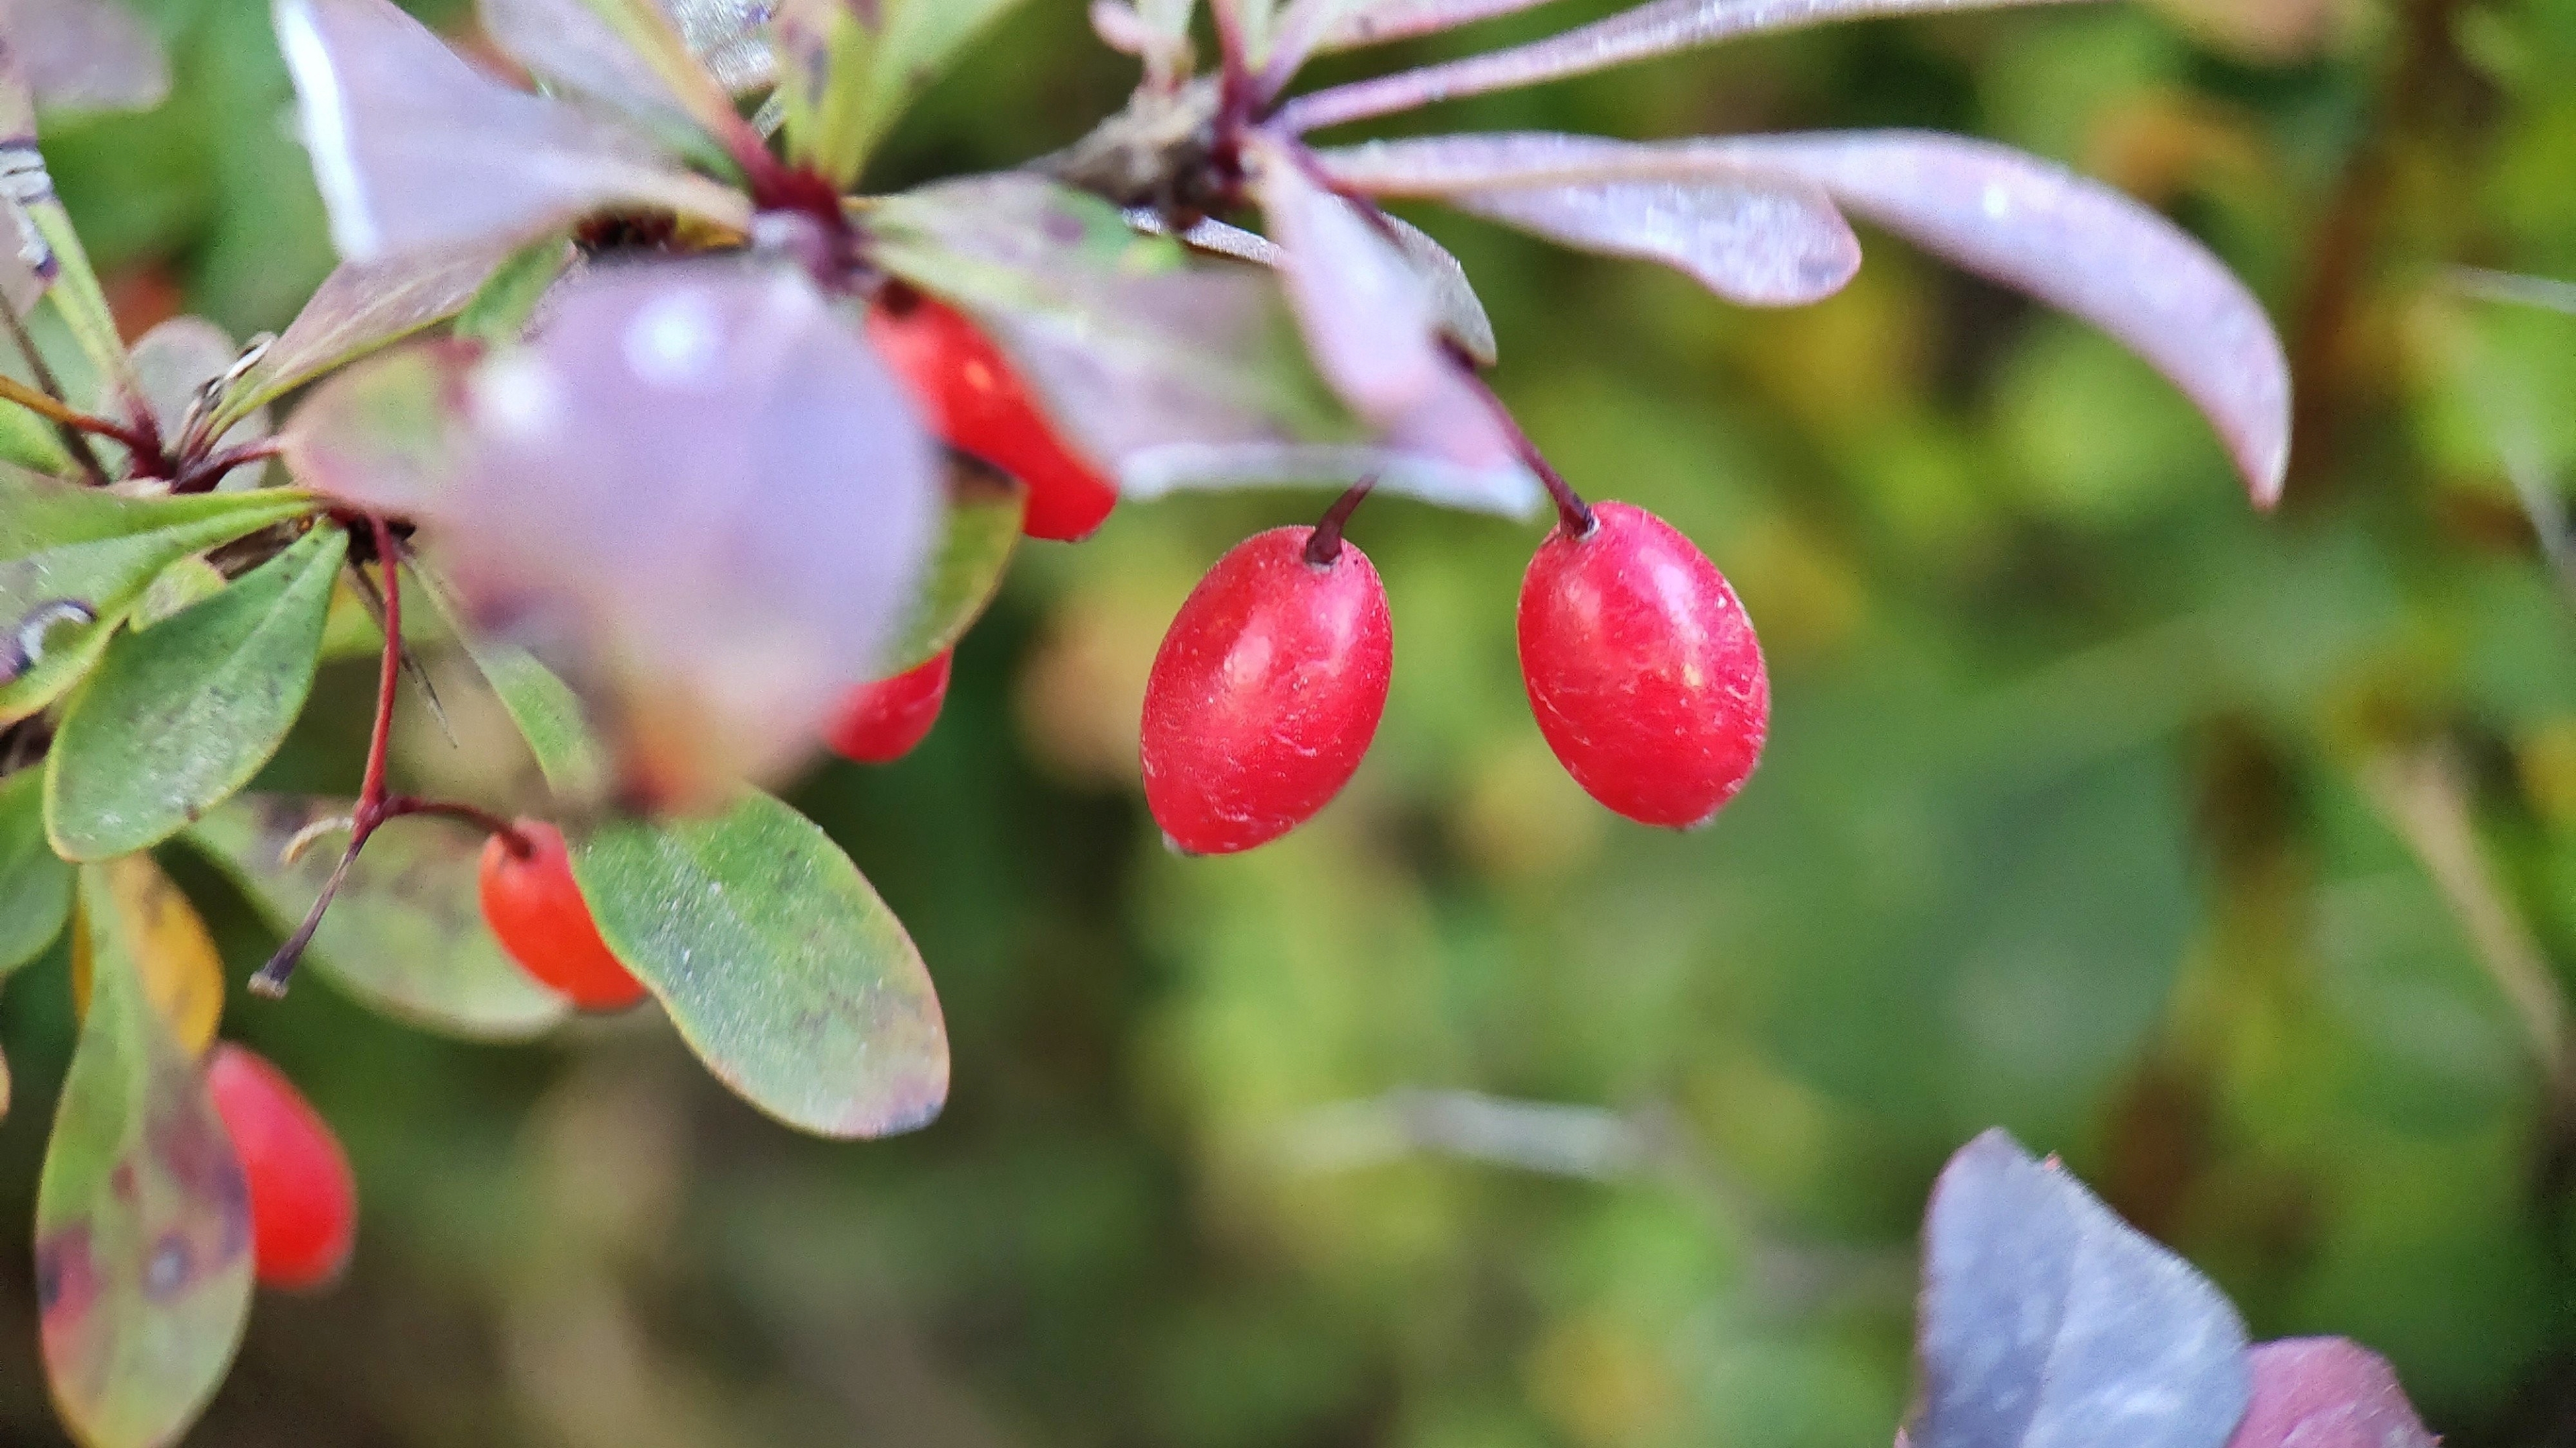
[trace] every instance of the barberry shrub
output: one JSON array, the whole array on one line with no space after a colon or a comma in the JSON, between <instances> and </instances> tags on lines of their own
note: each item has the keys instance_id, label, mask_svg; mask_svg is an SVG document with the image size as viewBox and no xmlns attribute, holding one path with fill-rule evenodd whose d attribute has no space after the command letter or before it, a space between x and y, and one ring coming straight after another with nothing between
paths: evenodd
<instances>
[{"instance_id":1,"label":"barberry shrub","mask_svg":"<svg viewBox=\"0 0 2576 1448\"><path fill-rule=\"evenodd\" d=\"M1538 0L1211 0L1099 0L1094 28L1144 69L1132 101L1075 145L1015 170L878 195L861 184L887 128L1009 0L481 0L483 27L538 88L497 80L385 0L277 0L274 19L342 263L285 332L244 349L192 318L123 340L34 145L36 108L151 104L162 61L109 0L24 0L0 12L13 253L0 260L0 304L21 364L0 388L0 971L41 959L67 933L83 1023L41 1182L37 1229L45 1360L65 1422L92 1445L156 1445L183 1433L224 1377L257 1279L310 1284L339 1268L351 1200L324 1132L284 1083L219 1047L220 958L152 851L191 848L229 874L286 935L253 987L280 996L300 962L386 1012L474 1038L523 1039L643 992L727 1086L790 1127L850 1139L915 1129L940 1111L950 1070L938 999L906 931L826 835L766 792L832 740L863 759L900 754L936 716L935 689L894 723L851 716L872 685L932 678L992 598L1022 536L1079 538L1124 501L1185 489L1292 483L1344 490L1321 524L1248 543L1180 622L1147 728L1150 802L1186 849L1243 849L1295 826L1357 769L1384 700L1393 639L1374 571L1341 531L1370 490L1520 517L1554 505L1523 599L1524 667L1541 728L1576 777L1613 809L1656 824L1700 825L1746 781L1768 727L1768 682L1744 607L1695 544L1638 510L1586 502L1480 379L1498 343L1463 269L1381 201L1433 200L1585 250L1664 263L1749 306L1817 301L1854 275L1856 216L2095 323L2155 364L2208 415L2262 505L2284 478L2289 387L2277 339L2247 291L2175 226L2107 189L2020 154L1949 135L1866 133L1639 142L1567 135L1449 135L1319 148L1316 132L1729 38L1857 16L1972 8L1979 0L1656 0L1549 40L1432 68L1296 94L1306 60L1535 6ZM525 738L545 791L507 810L399 792L388 757L396 702L430 650L460 652ZM245 795L306 707L320 660L359 638L378 658L371 748L348 798ZM1953 1431L1932 1345L1934 1398L1912 1431L1925 1445L2042 1441L2033 1427ZM2109 1232L2055 1193L2056 1226L2084 1271ZM2234 1424L2243 1394L2203 1397L2187 1445ZM1229 737L1281 752L1209 757ZM294 1139L249 1141L254 1113Z\"/></svg>"}]
</instances>

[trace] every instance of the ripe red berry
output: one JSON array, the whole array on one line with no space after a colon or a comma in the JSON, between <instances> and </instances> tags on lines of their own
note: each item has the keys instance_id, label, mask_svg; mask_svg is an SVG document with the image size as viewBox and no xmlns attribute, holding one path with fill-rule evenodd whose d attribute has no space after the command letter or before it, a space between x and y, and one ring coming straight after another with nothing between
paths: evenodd
<instances>
[{"instance_id":1,"label":"ripe red berry","mask_svg":"<svg viewBox=\"0 0 2576 1448\"><path fill-rule=\"evenodd\" d=\"M1153 815L1176 847L1199 855L1235 852L1269 842L1311 817L1349 781L1372 740L1384 709L1392 666L1391 629L1383 587L1373 566L1357 547L1345 543L1327 564L1307 561L1308 528L1292 526L1257 534L1225 555L1191 593L1166 635L1150 675L1143 716L1142 762L1145 793Z\"/></svg>"},{"instance_id":2,"label":"ripe red berry","mask_svg":"<svg viewBox=\"0 0 2576 1448\"><path fill-rule=\"evenodd\" d=\"M1524 580L1518 614L1519 649L1525 681L1539 727L1561 762L1584 789L1608 808L1643 823L1680 828L1703 825L1734 795L1756 767L1767 731L1770 689L1758 639L1736 594L1711 562L1689 539L1649 512L1624 503L1598 505L1596 527L1580 538L1559 529L1541 546Z\"/></svg>"},{"instance_id":3,"label":"ripe red berry","mask_svg":"<svg viewBox=\"0 0 2576 1448\"><path fill-rule=\"evenodd\" d=\"M869 340L910 390L932 428L946 442L1017 478L1028 491L1023 530L1028 536L1061 541L1081 540L1098 529L1117 503L1116 487L1063 442L998 349L966 316L936 300L899 285L888 287L867 315Z\"/></svg>"},{"instance_id":4,"label":"ripe red berry","mask_svg":"<svg viewBox=\"0 0 2576 1448\"><path fill-rule=\"evenodd\" d=\"M647 990L624 967L602 939L574 879L563 834L550 823L522 819L514 825L526 854L517 853L509 836L496 834L487 842L480 861L480 898L486 922L509 954L528 974L585 1010L608 1011L632 1007L644 998Z\"/></svg>"},{"instance_id":5,"label":"ripe red berry","mask_svg":"<svg viewBox=\"0 0 2576 1448\"><path fill-rule=\"evenodd\" d=\"M326 1285L340 1274L354 1248L356 1188L347 1159L334 1133L285 1075L263 1057L232 1043L218 1043L209 1060L207 1082L212 1101L240 1158L248 1185L256 1278L265 1286L301 1291Z\"/></svg>"},{"instance_id":6,"label":"ripe red berry","mask_svg":"<svg viewBox=\"0 0 2576 1448\"><path fill-rule=\"evenodd\" d=\"M863 764L887 764L905 756L923 740L939 718L950 680L952 655L944 651L929 661L894 677L856 687L847 694L824 738L829 748L846 759Z\"/></svg>"}]
</instances>

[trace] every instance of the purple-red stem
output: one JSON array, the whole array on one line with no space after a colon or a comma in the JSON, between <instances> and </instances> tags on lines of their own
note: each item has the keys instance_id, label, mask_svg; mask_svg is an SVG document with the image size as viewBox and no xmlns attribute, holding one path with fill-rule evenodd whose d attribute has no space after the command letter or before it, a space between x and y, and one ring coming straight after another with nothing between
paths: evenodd
<instances>
[{"instance_id":1,"label":"purple-red stem","mask_svg":"<svg viewBox=\"0 0 2576 1448\"><path fill-rule=\"evenodd\" d=\"M1573 539L1588 536L1598 523L1592 509L1545 457L1497 394L1477 374L1470 360L1456 353L1454 346L1450 348L1453 362L1459 366L1469 384L1481 393L1520 459L1543 483L1558 508L1561 528Z\"/></svg>"},{"instance_id":2,"label":"purple-red stem","mask_svg":"<svg viewBox=\"0 0 2576 1448\"><path fill-rule=\"evenodd\" d=\"M1338 560L1343 551L1345 530L1350 519L1378 481L1375 474L1362 479L1346 491L1331 505L1310 534L1304 549L1304 560L1308 565L1319 568L1329 567Z\"/></svg>"}]
</instances>

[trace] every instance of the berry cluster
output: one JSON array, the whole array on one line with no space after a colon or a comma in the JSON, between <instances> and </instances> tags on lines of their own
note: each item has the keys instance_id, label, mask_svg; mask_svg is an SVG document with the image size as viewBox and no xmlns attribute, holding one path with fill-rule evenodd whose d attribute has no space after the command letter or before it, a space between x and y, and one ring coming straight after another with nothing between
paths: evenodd
<instances>
[{"instance_id":1,"label":"berry cluster","mask_svg":"<svg viewBox=\"0 0 2576 1448\"><path fill-rule=\"evenodd\" d=\"M1189 854L1236 853L1274 840L1319 812L1352 778L1382 718L1393 668L1392 632L1384 588L1372 563L1341 531L1367 486L1348 494L1317 527L1271 529L1227 552L1189 596L1167 634L1152 669L1142 717L1141 762L1147 803L1173 847ZM1640 823L1684 829L1705 825L1753 773L1767 733L1770 689L1758 639L1737 595L1704 553L1659 517L1626 503L1588 506L1561 490L1562 521L1538 551L1522 584L1517 629L1525 685L1542 733L1571 776L1601 804ZM1116 492L1062 440L996 346L956 310L896 283L870 309L869 337L906 384L944 442L1019 478L1027 492L1026 532L1067 542L1089 536L1114 508ZM888 763L911 751L936 723L950 675L945 653L905 673L853 689L825 742L855 762ZM539 968L540 979L583 997Z\"/></svg>"}]
</instances>

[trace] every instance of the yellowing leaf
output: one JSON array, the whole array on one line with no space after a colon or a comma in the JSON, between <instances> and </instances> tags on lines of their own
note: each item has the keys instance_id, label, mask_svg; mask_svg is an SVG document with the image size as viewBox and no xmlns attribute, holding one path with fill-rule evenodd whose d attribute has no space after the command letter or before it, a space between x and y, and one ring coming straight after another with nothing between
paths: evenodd
<instances>
[{"instance_id":1,"label":"yellowing leaf","mask_svg":"<svg viewBox=\"0 0 2576 1448\"><path fill-rule=\"evenodd\" d=\"M95 887L83 892L94 908L101 901L114 912L113 927L140 974L146 994L175 1038L192 1054L201 1054L213 1043L225 999L221 956L197 912L148 855L137 854L87 869ZM92 923L85 914L74 921L72 976L76 1009L86 1016L92 994L96 954L91 935Z\"/></svg>"}]
</instances>

